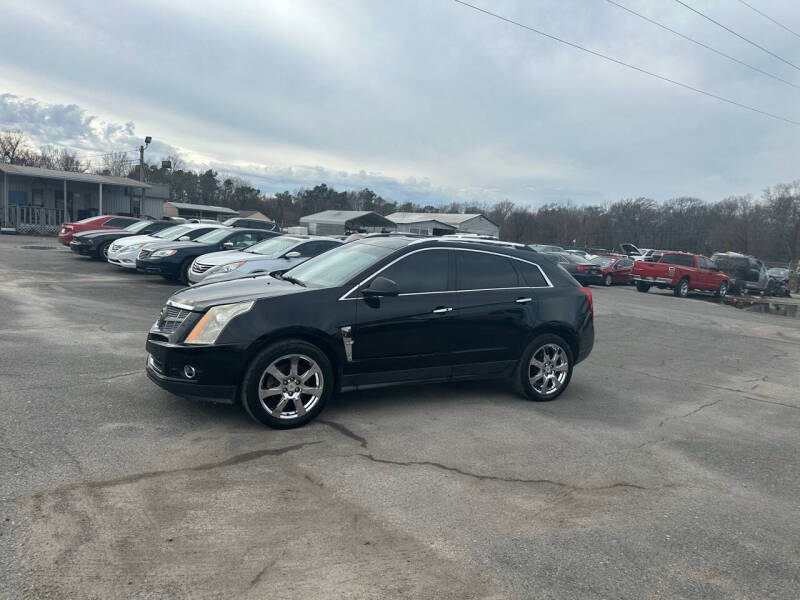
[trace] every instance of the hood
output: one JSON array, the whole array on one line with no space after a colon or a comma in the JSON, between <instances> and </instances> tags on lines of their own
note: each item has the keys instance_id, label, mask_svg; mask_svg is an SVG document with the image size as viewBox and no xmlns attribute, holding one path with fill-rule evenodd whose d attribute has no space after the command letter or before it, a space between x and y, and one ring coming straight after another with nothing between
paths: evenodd
<instances>
[{"instance_id":1,"label":"hood","mask_svg":"<svg viewBox=\"0 0 800 600\"><path fill-rule=\"evenodd\" d=\"M175 241L161 240L157 238L155 242L147 243L145 247L149 250L158 248L159 249L163 249L165 248L178 250L182 248L202 248L207 245L190 241Z\"/></svg>"},{"instance_id":2,"label":"hood","mask_svg":"<svg viewBox=\"0 0 800 600\"><path fill-rule=\"evenodd\" d=\"M78 231L73 235L83 237L89 237L94 235L101 234L110 233L115 230L93 229L90 230Z\"/></svg>"},{"instance_id":3,"label":"hood","mask_svg":"<svg viewBox=\"0 0 800 600\"><path fill-rule=\"evenodd\" d=\"M143 244L151 242L164 242L165 240L148 235L135 235L118 241L117 243L123 246L128 246L138 244Z\"/></svg>"},{"instance_id":4,"label":"hood","mask_svg":"<svg viewBox=\"0 0 800 600\"><path fill-rule=\"evenodd\" d=\"M74 235L81 238L90 238L92 239L109 236L121 238L124 237L130 237L136 234L134 232L119 230L92 230L87 232L81 232Z\"/></svg>"},{"instance_id":5,"label":"hood","mask_svg":"<svg viewBox=\"0 0 800 600\"><path fill-rule=\"evenodd\" d=\"M188 288L179 291L170 298L171 301L187 306L191 306L193 310L204 310L212 306L250 300L255 300L272 297L307 292L312 289L277 279L267 275L267 276L250 277L217 283L201 284Z\"/></svg>"},{"instance_id":6,"label":"hood","mask_svg":"<svg viewBox=\"0 0 800 600\"><path fill-rule=\"evenodd\" d=\"M206 253L196 260L204 265L218 266L234 262L251 260L256 257L265 258L265 256L251 253L246 253L239 250L226 250L222 251Z\"/></svg>"}]
</instances>

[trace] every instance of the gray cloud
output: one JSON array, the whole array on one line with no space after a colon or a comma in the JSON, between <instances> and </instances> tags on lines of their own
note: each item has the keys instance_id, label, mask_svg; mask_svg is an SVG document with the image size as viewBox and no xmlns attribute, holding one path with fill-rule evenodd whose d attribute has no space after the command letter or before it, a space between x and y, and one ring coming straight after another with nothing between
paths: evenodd
<instances>
[{"instance_id":1,"label":"gray cloud","mask_svg":"<svg viewBox=\"0 0 800 600\"><path fill-rule=\"evenodd\" d=\"M193 162L252 177L266 191L326 181L339 186L366 185L393 199L508 199L535 204L552 201L597 202L625 196L649 195L661 199L688 193L712 200L734 193L757 192L768 184L797 178L798 128L718 103L583 54L446 1L373 2L350 0L309 0L294 2L242 2L224 10L214 3L184 2L107 5L78 0L68 3L30 1L11 5L0 24L0 82L8 91L59 106L54 135L89 143L79 132L88 117L91 130L111 128L98 138L139 142L126 123L136 121L136 131L170 143ZM682 81L798 120L799 92L690 45L600 0L544 0L534 3L500 0L482 3L500 13ZM800 74L748 46L676 4L643 0L622 0L626 5L747 61L800 83ZM694 0L694 5L791 59L798 60L795 39L740 4ZM774 0L768 12L796 28L800 25L800 9L794 0ZM38 112L31 107L18 113L35 127Z\"/></svg>"}]
</instances>

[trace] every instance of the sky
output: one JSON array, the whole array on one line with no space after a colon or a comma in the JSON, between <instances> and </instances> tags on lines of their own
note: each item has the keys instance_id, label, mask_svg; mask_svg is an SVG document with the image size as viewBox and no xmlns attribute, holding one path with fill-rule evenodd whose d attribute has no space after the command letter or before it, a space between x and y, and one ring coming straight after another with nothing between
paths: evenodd
<instances>
[{"instance_id":1,"label":"sky","mask_svg":"<svg viewBox=\"0 0 800 600\"><path fill-rule=\"evenodd\" d=\"M189 166L244 177L268 194L326 183L338 189L369 187L389 200L429 203L511 201L536 207L549 202L596 204L642 195L661 201L685 195L712 201L739 194L759 195L766 186L800 179L800 126L772 119L669 84L558 43L449 0L242 0L231 4L193 0L115 2L28 0L6 3L0 23L0 128L25 130L34 145L49 144L71 148L86 157L117 150L133 151L147 134L155 140L145 155L150 162L177 152ZM605 0L469 0L476 5L519 22L680 82L800 122L800 87L793 87L734 63L645 22ZM673 0L615 0L625 6L730 55L800 86L800 39L735 0L683 0L688 4L799 67L788 65L714 25ZM796 0L747 0L795 32L800 32L800 3Z\"/></svg>"}]
</instances>

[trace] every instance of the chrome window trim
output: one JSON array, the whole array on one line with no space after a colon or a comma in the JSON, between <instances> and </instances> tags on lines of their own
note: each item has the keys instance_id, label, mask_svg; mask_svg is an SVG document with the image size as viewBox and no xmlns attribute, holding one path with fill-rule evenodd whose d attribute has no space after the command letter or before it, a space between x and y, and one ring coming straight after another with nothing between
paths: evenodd
<instances>
[{"instance_id":1,"label":"chrome window trim","mask_svg":"<svg viewBox=\"0 0 800 600\"><path fill-rule=\"evenodd\" d=\"M551 281L542 268L537 264L527 260L505 254L483 250L467 248L445 247L430 247L412 251L397 258L380 269L362 280L341 296L338 300L360 300L360 297L347 297L370 279L378 275L385 270L396 263L416 253L434 250L448 250L462 252L473 252L493 255L526 263L536 267L539 271L547 284L546 286L522 286L503 288L481 288L465 290L452 290L398 294L398 297L403 296L408 296L432 294L454 293L522 289L545 289L554 287Z\"/></svg>"}]
</instances>

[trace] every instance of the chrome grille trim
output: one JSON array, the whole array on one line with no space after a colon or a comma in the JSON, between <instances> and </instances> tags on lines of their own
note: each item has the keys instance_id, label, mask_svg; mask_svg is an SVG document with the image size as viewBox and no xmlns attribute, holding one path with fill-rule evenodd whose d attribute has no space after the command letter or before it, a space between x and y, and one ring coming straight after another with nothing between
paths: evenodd
<instances>
[{"instance_id":1,"label":"chrome grille trim","mask_svg":"<svg viewBox=\"0 0 800 600\"><path fill-rule=\"evenodd\" d=\"M164 332L171 332L177 330L191 313L191 311L167 304L162 310L156 325L158 330Z\"/></svg>"},{"instance_id":2,"label":"chrome grille trim","mask_svg":"<svg viewBox=\"0 0 800 600\"><path fill-rule=\"evenodd\" d=\"M212 267L212 265L199 263L195 260L192 265L192 272L200 274L204 273Z\"/></svg>"}]
</instances>

